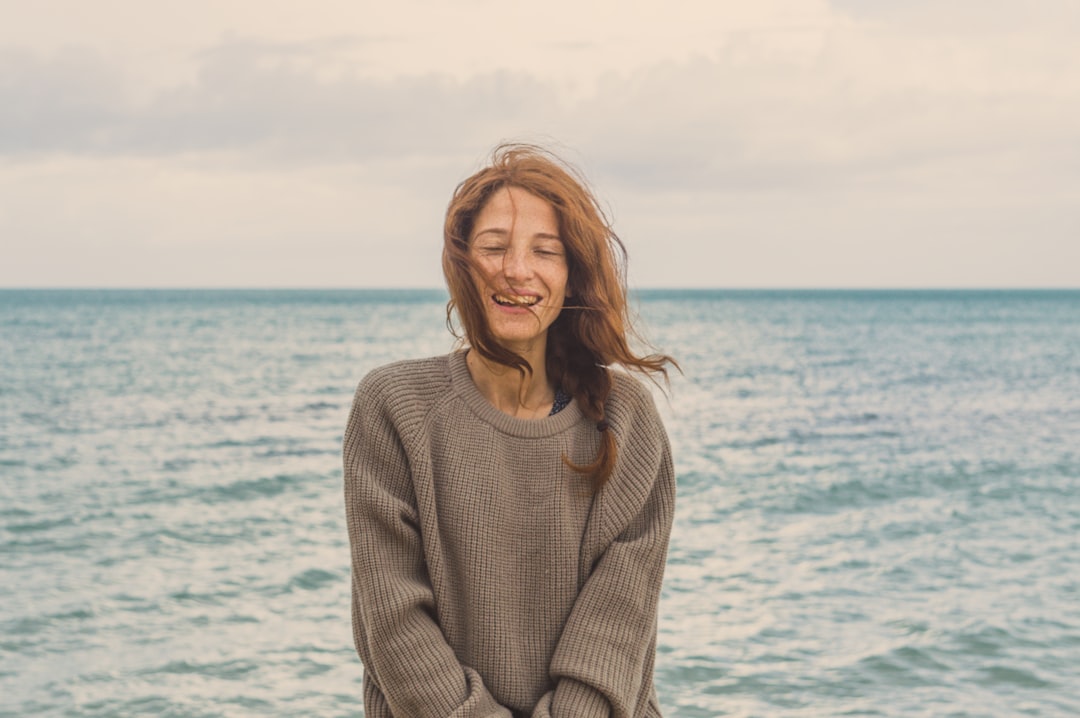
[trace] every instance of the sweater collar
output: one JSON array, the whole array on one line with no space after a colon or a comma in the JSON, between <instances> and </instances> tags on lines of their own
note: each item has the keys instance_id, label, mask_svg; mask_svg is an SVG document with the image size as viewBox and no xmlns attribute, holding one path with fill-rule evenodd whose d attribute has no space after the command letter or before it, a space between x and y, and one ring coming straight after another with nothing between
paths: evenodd
<instances>
[{"instance_id":1,"label":"sweater collar","mask_svg":"<svg viewBox=\"0 0 1080 718\"><path fill-rule=\"evenodd\" d=\"M575 399L571 399L570 404L554 415L535 419L521 419L506 414L495 407L483 396L473 381L465 360L466 351L457 351L448 355L448 369L453 390L479 418L501 432L514 436L530 438L551 436L563 432L581 420L583 416Z\"/></svg>"}]
</instances>

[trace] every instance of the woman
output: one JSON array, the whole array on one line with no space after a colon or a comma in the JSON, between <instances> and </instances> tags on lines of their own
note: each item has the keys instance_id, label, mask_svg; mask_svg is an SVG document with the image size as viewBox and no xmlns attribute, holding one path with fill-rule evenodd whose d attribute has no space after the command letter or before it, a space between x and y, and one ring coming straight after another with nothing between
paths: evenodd
<instances>
[{"instance_id":1,"label":"woman","mask_svg":"<svg viewBox=\"0 0 1080 718\"><path fill-rule=\"evenodd\" d=\"M447 211L442 262L451 297L446 320L458 314L467 348L447 356L399 362L374 370L359 384L344 439L345 498L352 556L354 640L364 666L364 697L367 718L564 716L630 718L660 716L653 685L657 606L673 512L675 483L667 437L649 393L636 378L608 366L666 375L667 355L636 356L628 345L629 324L620 263L626 254L582 180L552 156L533 146L511 145L496 149L491 165L459 184Z\"/></svg>"}]
</instances>

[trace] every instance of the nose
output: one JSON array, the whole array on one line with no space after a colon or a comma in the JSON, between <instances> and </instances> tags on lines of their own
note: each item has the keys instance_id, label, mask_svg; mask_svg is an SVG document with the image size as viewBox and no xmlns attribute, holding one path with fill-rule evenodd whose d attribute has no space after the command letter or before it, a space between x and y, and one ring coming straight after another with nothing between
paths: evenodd
<instances>
[{"instance_id":1,"label":"nose","mask_svg":"<svg viewBox=\"0 0 1080 718\"><path fill-rule=\"evenodd\" d=\"M533 270L528 251L516 248L509 248L503 258L503 274L508 281L521 280L528 279L531 275Z\"/></svg>"}]
</instances>

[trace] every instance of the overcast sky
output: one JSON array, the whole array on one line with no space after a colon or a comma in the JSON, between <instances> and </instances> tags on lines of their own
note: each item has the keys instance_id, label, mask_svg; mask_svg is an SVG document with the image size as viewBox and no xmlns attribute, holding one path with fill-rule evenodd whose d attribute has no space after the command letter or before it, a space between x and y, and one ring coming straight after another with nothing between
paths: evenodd
<instances>
[{"instance_id":1,"label":"overcast sky","mask_svg":"<svg viewBox=\"0 0 1080 718\"><path fill-rule=\"evenodd\" d=\"M437 287L443 213L454 185L477 168L500 139L546 142L589 175L630 251L631 281L638 286L755 287L1078 287L1080 278L1080 4L1074 0L702 0L695 2L555 0L521 3L510 0L308 0L190 0L181 4L133 0L0 2L0 286L241 287Z\"/></svg>"}]
</instances>

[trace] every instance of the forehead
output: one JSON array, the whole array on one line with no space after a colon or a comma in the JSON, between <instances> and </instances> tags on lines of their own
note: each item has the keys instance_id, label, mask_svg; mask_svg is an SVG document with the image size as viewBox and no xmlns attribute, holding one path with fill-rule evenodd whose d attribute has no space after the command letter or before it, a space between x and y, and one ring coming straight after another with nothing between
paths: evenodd
<instances>
[{"instance_id":1,"label":"forehead","mask_svg":"<svg viewBox=\"0 0 1080 718\"><path fill-rule=\"evenodd\" d=\"M489 228L499 228L508 230L520 226L532 232L541 232L558 235L558 216L552 204L546 200L524 189L512 185L498 188L485 203L478 214L474 227L474 234Z\"/></svg>"}]
</instances>

